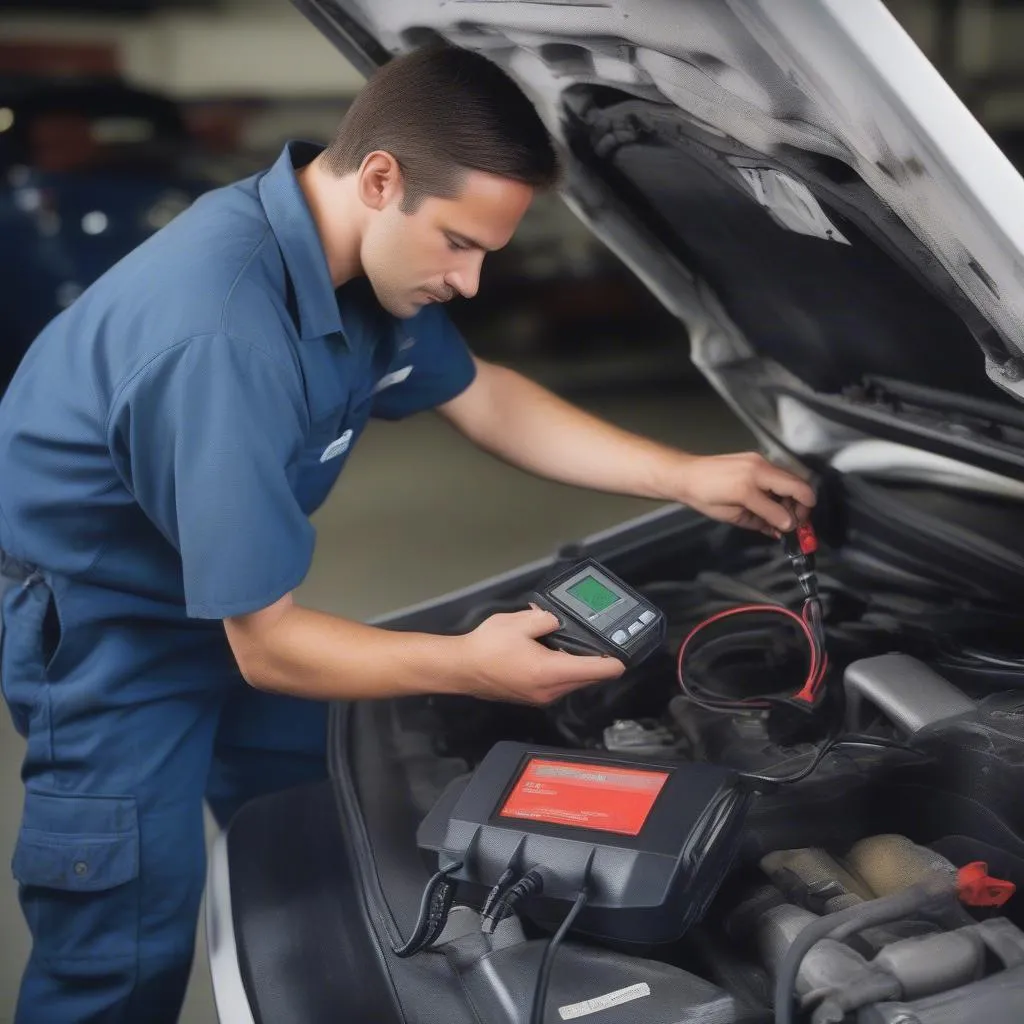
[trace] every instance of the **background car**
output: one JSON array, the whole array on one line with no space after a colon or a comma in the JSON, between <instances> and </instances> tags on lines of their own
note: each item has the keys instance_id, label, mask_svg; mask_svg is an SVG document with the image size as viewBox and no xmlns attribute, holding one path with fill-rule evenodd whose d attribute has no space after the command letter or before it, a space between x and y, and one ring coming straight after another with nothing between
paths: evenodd
<instances>
[{"instance_id":1,"label":"background car","mask_svg":"<svg viewBox=\"0 0 1024 1024\"><path fill-rule=\"evenodd\" d=\"M0 79L0 305L0 392L36 334L105 270L183 210L212 183L191 165L193 149L184 119L175 102L115 80Z\"/></svg>"}]
</instances>

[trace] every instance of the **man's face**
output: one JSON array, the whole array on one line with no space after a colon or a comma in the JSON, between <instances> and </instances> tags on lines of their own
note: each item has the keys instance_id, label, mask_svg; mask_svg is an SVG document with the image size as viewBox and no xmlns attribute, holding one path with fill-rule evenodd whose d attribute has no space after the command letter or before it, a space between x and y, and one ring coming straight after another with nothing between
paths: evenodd
<instances>
[{"instance_id":1,"label":"man's face","mask_svg":"<svg viewBox=\"0 0 1024 1024\"><path fill-rule=\"evenodd\" d=\"M458 295L469 298L477 293L484 255L507 244L534 196L532 187L482 172L470 171L463 176L461 192L456 199L425 198L412 214L402 213L400 195L374 214L362 240L361 264L381 305L393 315L403 319L411 317L429 302L444 302Z\"/></svg>"}]
</instances>

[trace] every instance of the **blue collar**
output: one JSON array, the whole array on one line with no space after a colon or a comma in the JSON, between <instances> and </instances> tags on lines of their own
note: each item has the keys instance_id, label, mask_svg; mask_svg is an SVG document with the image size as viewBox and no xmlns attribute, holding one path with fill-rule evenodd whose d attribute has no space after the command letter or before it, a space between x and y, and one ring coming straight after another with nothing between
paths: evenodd
<instances>
[{"instance_id":1,"label":"blue collar","mask_svg":"<svg viewBox=\"0 0 1024 1024\"><path fill-rule=\"evenodd\" d=\"M269 223L281 250L287 271L291 278L298 312L300 337L305 340L342 332L343 328L335 292L318 232L295 172L318 155L322 148L311 143L289 141L275 163L262 177L259 183L259 194Z\"/></svg>"}]
</instances>

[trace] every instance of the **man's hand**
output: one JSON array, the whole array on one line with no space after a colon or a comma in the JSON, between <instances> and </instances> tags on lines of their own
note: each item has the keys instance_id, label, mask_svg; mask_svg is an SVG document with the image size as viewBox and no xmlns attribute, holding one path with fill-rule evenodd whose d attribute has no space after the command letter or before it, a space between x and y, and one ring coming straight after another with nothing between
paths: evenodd
<instances>
[{"instance_id":1,"label":"man's hand","mask_svg":"<svg viewBox=\"0 0 1024 1024\"><path fill-rule=\"evenodd\" d=\"M558 629L558 620L552 613L535 608L519 612L494 614L463 638L462 665L464 676L458 687L459 692L485 699L536 704L549 704L570 692L595 682L615 678L623 673L625 666L615 658L578 656L552 650L537 642L539 638Z\"/></svg>"},{"instance_id":2,"label":"man's hand","mask_svg":"<svg viewBox=\"0 0 1024 1024\"><path fill-rule=\"evenodd\" d=\"M816 501L813 489L798 477L773 465L756 452L701 457L682 456L675 469L670 469L664 485L668 496L716 520L759 531L775 537L794 528L805 520Z\"/></svg>"}]
</instances>

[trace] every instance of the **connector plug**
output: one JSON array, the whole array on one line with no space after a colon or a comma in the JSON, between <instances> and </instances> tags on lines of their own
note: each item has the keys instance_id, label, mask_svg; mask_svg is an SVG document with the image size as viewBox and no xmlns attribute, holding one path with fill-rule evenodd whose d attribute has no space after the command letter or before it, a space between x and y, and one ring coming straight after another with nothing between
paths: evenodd
<instances>
[{"instance_id":1,"label":"connector plug","mask_svg":"<svg viewBox=\"0 0 1024 1024\"><path fill-rule=\"evenodd\" d=\"M818 540L812 524L808 521L800 525L794 530L782 535L783 550L790 561L802 590L806 598L818 598L818 586L815 554L818 549Z\"/></svg>"}]
</instances>

